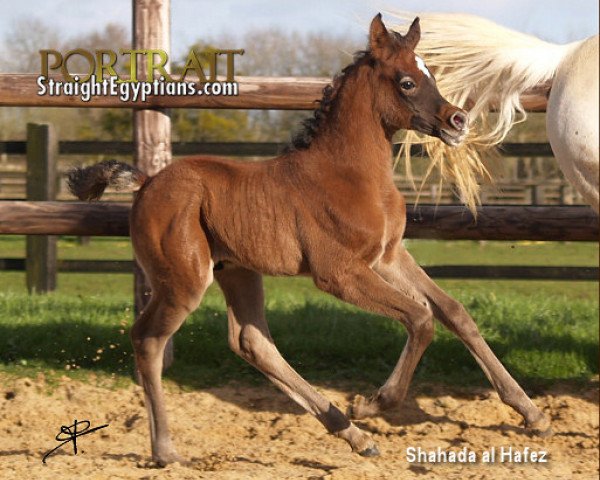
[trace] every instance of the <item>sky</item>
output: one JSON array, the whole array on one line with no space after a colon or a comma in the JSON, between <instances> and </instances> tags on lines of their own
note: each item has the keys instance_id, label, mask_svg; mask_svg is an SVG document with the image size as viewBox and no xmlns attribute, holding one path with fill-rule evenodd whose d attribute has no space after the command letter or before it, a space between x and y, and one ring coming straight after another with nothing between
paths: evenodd
<instances>
[{"instance_id":1,"label":"sky","mask_svg":"<svg viewBox=\"0 0 600 480\"><path fill-rule=\"evenodd\" d=\"M598 0L348 0L171 0L172 24L172 52L177 55L185 54L190 45L204 37L217 35L223 32L241 33L257 27L278 27L286 31L310 32L321 31L356 36L357 39L364 38L369 20L379 11L390 9L399 9L417 12L422 11L459 12L477 14L514 29L535 35L556 43L565 43L590 36L598 33ZM59 31L69 37L100 29L109 22L130 26L132 0L0 0L0 36L18 18L35 16L52 25Z\"/></svg>"}]
</instances>

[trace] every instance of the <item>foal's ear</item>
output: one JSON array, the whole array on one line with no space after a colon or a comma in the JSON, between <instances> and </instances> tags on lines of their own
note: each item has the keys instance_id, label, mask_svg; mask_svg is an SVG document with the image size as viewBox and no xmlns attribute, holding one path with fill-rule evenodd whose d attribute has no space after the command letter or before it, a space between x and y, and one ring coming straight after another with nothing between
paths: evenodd
<instances>
[{"instance_id":1,"label":"foal's ear","mask_svg":"<svg viewBox=\"0 0 600 480\"><path fill-rule=\"evenodd\" d=\"M421 35L420 22L419 17L416 17L412 23L407 33L403 38L407 46L414 50L420 40Z\"/></svg>"},{"instance_id":2,"label":"foal's ear","mask_svg":"<svg viewBox=\"0 0 600 480\"><path fill-rule=\"evenodd\" d=\"M382 58L384 52L391 44L391 39L388 31L383 22L381 13L378 13L373 19L370 26L369 37L369 49L372 55L376 58Z\"/></svg>"}]
</instances>

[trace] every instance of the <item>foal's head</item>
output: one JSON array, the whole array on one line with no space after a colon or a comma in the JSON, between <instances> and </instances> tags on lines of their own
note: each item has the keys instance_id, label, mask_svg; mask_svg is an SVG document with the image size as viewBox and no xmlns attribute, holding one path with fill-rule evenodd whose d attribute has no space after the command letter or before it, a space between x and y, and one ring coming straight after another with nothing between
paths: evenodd
<instances>
[{"instance_id":1,"label":"foal's head","mask_svg":"<svg viewBox=\"0 0 600 480\"><path fill-rule=\"evenodd\" d=\"M395 32L388 32L379 14L371 21L368 54L373 65L374 93L375 108L380 112L384 128L390 134L400 129L414 130L439 138L447 144L457 146L464 138L468 130L468 118L466 112L448 102L440 95L434 78L422 59L413 52L420 39L419 17L415 19L405 35Z\"/></svg>"}]
</instances>

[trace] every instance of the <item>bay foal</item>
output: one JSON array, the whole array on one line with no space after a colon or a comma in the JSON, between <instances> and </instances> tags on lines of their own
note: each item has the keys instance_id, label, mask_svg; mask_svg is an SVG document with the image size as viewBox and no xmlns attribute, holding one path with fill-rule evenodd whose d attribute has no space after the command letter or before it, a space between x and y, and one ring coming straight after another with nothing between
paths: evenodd
<instances>
[{"instance_id":1,"label":"bay foal","mask_svg":"<svg viewBox=\"0 0 600 480\"><path fill-rule=\"evenodd\" d=\"M262 275L310 275L317 287L351 304L401 322L408 329L408 341L390 378L369 401L358 396L353 405L353 416L360 418L400 404L405 396L416 366L434 333L433 316L461 338L489 377L503 401L515 408L532 428L548 429L546 419L495 357L464 308L438 288L416 264L401 243L405 225L405 201L392 182L391 137L398 129L414 129L439 137L449 144L459 143L467 132L467 114L441 98L432 75L413 51L421 35L417 18L405 36L388 32L378 14L371 23L368 48L326 90L321 105L290 151L272 160L254 163L241 163L220 158L200 157L178 161L151 178L124 164L110 161L70 173L71 190L81 199L98 199L106 186L140 187L131 212L130 227L135 254L152 284L151 302L133 325L131 334L139 378L143 386L149 414L153 460L162 465L179 459L169 435L161 375L165 344L199 303L214 275L226 298L231 350L251 363L334 434L346 440L354 451L366 456L379 454L371 436L357 428L341 411L306 382L282 357L274 344L265 319Z\"/></svg>"}]
</instances>

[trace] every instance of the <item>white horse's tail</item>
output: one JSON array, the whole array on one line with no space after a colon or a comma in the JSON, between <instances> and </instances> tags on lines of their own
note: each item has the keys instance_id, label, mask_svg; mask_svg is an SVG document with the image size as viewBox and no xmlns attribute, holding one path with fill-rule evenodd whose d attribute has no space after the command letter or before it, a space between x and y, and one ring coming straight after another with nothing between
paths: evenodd
<instances>
[{"instance_id":1,"label":"white horse's tail","mask_svg":"<svg viewBox=\"0 0 600 480\"><path fill-rule=\"evenodd\" d=\"M416 50L425 60L429 68L434 71L440 92L451 103L469 110L471 126L470 133L465 142L457 148L448 147L438 140L425 138L413 132L407 132L402 151L407 163L407 173L411 176L410 159L410 144L424 144L431 160L427 176L437 167L441 178L448 179L456 185L463 202L473 210L479 199L479 179L490 179L489 173L482 160L483 152L494 153L493 147L502 141L514 124L525 120L526 114L520 100L520 94L542 83L550 81L563 58L578 44L558 45L546 42L532 36L509 29L477 16L460 14L421 14L422 38ZM399 21L398 27L414 18L416 14L404 12L388 12ZM489 116L490 106L495 106L497 115Z\"/></svg>"}]
</instances>

